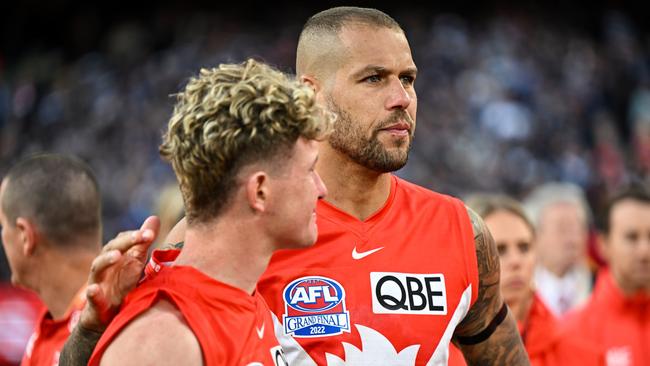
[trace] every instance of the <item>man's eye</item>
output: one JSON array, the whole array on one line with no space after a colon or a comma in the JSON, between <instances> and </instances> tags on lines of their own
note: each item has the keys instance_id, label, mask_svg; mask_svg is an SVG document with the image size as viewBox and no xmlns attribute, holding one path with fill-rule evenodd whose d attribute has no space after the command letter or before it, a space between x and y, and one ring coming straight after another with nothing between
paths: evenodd
<instances>
[{"instance_id":1,"label":"man's eye","mask_svg":"<svg viewBox=\"0 0 650 366\"><path fill-rule=\"evenodd\" d=\"M399 78L401 79L401 80L404 85L411 85L414 83L415 79L414 77L410 76L403 76Z\"/></svg>"},{"instance_id":2,"label":"man's eye","mask_svg":"<svg viewBox=\"0 0 650 366\"><path fill-rule=\"evenodd\" d=\"M367 77L363 80L366 82L372 83L376 83L380 81L381 81L381 77L378 75L372 75Z\"/></svg>"}]
</instances>

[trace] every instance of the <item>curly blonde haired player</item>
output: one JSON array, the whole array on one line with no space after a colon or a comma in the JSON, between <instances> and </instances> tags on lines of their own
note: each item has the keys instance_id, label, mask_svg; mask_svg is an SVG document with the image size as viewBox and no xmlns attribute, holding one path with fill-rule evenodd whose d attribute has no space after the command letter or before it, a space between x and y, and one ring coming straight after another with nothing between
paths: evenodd
<instances>
[{"instance_id":1,"label":"curly blonde haired player","mask_svg":"<svg viewBox=\"0 0 650 366\"><path fill-rule=\"evenodd\" d=\"M316 106L311 89L264 64L250 60L240 65L225 64L213 69L202 69L198 77L191 79L178 99L160 150L162 156L171 162L180 185L186 207L187 227L184 240L185 246L173 265L149 274L127 298L119 313L101 338L90 360L89 365L140 365L144 364L213 365L285 364L280 347L275 337L269 309L255 287L273 252L281 248L302 248L312 245L317 237L315 206L318 200L326 195L326 188L314 169L318 155L317 140L325 137L331 125L330 118Z\"/></svg>"}]
</instances>

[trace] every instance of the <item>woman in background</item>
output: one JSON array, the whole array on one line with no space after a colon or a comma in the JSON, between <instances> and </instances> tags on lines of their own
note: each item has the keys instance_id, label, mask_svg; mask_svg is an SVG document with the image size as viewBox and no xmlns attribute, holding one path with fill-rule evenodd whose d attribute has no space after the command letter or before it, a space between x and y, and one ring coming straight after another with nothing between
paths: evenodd
<instances>
[{"instance_id":1,"label":"woman in background","mask_svg":"<svg viewBox=\"0 0 650 366\"><path fill-rule=\"evenodd\" d=\"M500 284L502 296L512 314L516 318L521 336L531 361L531 365L539 366L558 365L604 365L603 356L592 346L561 331L557 320L540 298L535 293L533 282L533 275L536 261L534 229L519 203L511 198L501 195L475 195L466 200L467 205L480 215L489 229L495 241L500 260L501 271ZM464 365L461 352L451 346L449 365Z\"/></svg>"}]
</instances>

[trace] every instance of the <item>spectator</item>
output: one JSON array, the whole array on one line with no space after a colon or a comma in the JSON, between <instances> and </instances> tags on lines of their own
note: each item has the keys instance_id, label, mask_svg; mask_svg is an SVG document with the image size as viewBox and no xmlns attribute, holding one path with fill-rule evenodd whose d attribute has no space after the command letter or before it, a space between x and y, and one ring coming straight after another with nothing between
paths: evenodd
<instances>
[{"instance_id":1,"label":"spectator","mask_svg":"<svg viewBox=\"0 0 650 366\"><path fill-rule=\"evenodd\" d=\"M602 354L592 345L586 343L561 330L558 320L551 312L534 290L533 277L537 248L533 226L518 202L506 196L496 195L476 195L468 198L466 203L476 211L484 220L495 240L500 257L501 271L501 289L504 299L517 320L518 328L530 359L531 365L538 366L563 365L603 365ZM456 356L457 352L453 349L450 365L461 365Z\"/></svg>"},{"instance_id":2,"label":"spectator","mask_svg":"<svg viewBox=\"0 0 650 366\"><path fill-rule=\"evenodd\" d=\"M586 305L567 316L566 328L581 338L595 342L605 353L607 366L637 366L650 364L650 194L647 187L638 186L625 189L610 200L606 213L602 236L602 249L609 267L600 271L594 291Z\"/></svg>"},{"instance_id":3,"label":"spectator","mask_svg":"<svg viewBox=\"0 0 650 366\"><path fill-rule=\"evenodd\" d=\"M556 316L561 316L570 309L584 302L590 294L592 286L592 273L587 262L587 241L589 224L591 219L590 210L583 193L579 187L566 183L548 183L537 188L528 196L525 202L526 211L531 218L536 230L538 262L534 277L538 292L540 296Z\"/></svg>"}]
</instances>

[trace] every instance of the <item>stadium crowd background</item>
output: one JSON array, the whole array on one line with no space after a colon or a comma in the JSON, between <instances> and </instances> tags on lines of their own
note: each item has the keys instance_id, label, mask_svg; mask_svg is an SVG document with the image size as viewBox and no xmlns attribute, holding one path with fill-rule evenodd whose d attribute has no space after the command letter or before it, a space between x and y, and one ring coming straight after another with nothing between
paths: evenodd
<instances>
[{"instance_id":1,"label":"stadium crowd background","mask_svg":"<svg viewBox=\"0 0 650 366\"><path fill-rule=\"evenodd\" d=\"M398 174L425 187L458 196L477 191L504 192L520 198L540 183L559 180L576 183L586 191L596 218L608 194L629 180L650 180L650 34L637 10L623 3L597 4L586 10L578 4L538 6L491 2L481 5L462 3L456 9L418 5L361 3L388 11L406 29L419 71L416 87L419 100L417 132L409 162ZM137 227L156 207L161 192L174 178L170 167L159 158L157 148L173 104L173 96L200 67L240 61L251 55L292 73L298 33L307 16L332 4L311 4L303 9L290 4L233 4L223 9L216 5L199 7L166 5L144 10L127 10L115 4L99 3L99 8L71 1L29 2L2 6L2 48L0 52L0 174L18 158L40 151L70 153L85 159L96 172L104 197L104 236L107 240L121 230ZM8 281L9 274L4 255L0 255L0 280Z\"/></svg>"}]
</instances>

